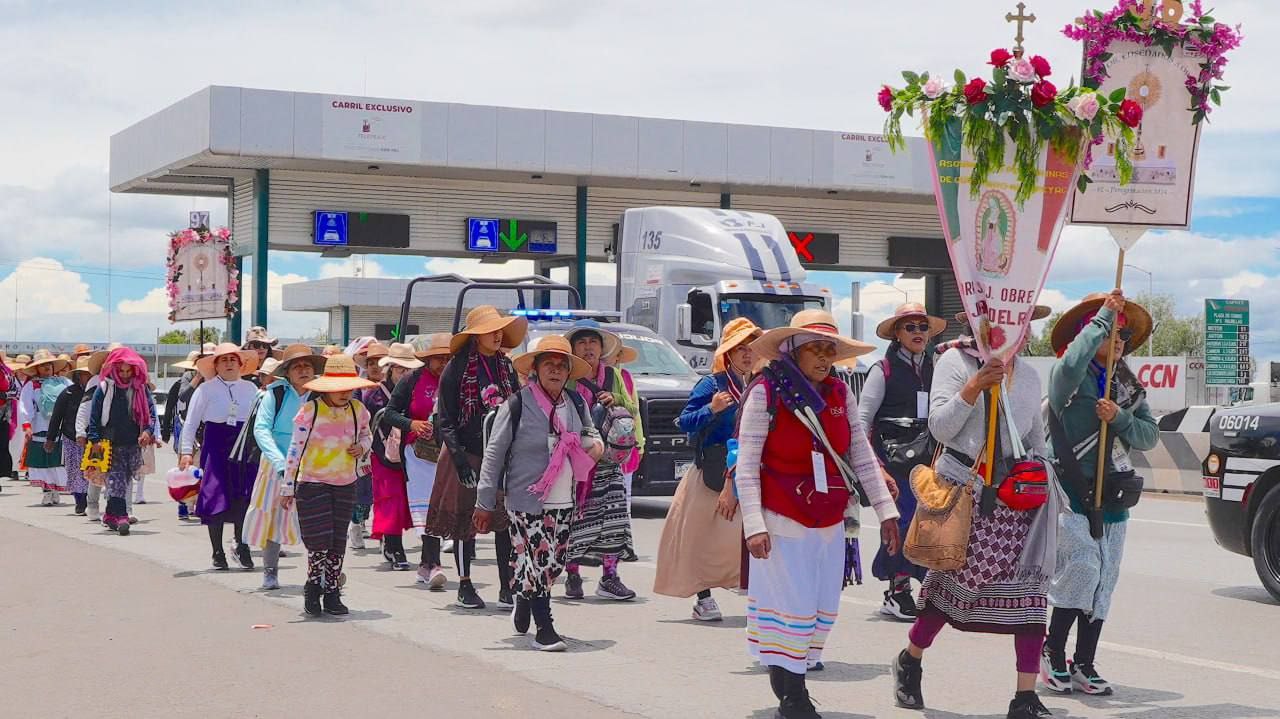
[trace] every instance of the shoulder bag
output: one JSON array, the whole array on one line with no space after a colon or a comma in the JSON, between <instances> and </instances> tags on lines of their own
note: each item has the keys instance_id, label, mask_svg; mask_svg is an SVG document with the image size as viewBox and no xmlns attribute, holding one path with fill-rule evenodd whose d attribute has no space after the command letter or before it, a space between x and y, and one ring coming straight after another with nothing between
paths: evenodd
<instances>
[{"instance_id":1,"label":"shoulder bag","mask_svg":"<svg viewBox=\"0 0 1280 719\"><path fill-rule=\"evenodd\" d=\"M936 467L943 450L939 444L932 463L919 465L912 470L910 477L911 491L915 492L918 502L903 544L903 555L913 563L931 570L952 571L962 568L966 560L974 505L972 483L958 485L941 476Z\"/></svg>"}]
</instances>

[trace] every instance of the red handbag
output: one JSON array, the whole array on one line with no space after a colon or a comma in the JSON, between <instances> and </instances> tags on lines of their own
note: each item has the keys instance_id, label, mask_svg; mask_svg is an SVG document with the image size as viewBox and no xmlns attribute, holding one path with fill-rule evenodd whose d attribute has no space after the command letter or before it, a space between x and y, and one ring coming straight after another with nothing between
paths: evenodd
<instances>
[{"instance_id":1,"label":"red handbag","mask_svg":"<svg viewBox=\"0 0 1280 719\"><path fill-rule=\"evenodd\" d=\"M1047 502L1049 488L1047 470L1041 462L1029 460L1017 462L1001 483L997 491L998 498L1008 507L1017 511L1031 511L1039 508Z\"/></svg>"}]
</instances>

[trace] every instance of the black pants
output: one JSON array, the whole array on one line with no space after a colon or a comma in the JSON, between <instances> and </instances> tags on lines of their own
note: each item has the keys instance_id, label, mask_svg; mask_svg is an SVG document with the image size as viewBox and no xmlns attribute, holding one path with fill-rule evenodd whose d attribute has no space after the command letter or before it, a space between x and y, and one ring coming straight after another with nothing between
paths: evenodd
<instances>
[{"instance_id":1,"label":"black pants","mask_svg":"<svg viewBox=\"0 0 1280 719\"><path fill-rule=\"evenodd\" d=\"M9 437L10 423L8 419L0 421L0 477L6 478L16 476L14 465L14 459L11 454L10 449Z\"/></svg>"},{"instance_id":2,"label":"black pants","mask_svg":"<svg viewBox=\"0 0 1280 719\"><path fill-rule=\"evenodd\" d=\"M1073 623L1077 625L1076 646L1072 661L1078 665L1092 665L1095 660L1097 647L1104 622L1100 620L1091 620L1082 610L1055 608L1053 610L1045 646L1052 655L1065 656L1067 640Z\"/></svg>"}]
</instances>

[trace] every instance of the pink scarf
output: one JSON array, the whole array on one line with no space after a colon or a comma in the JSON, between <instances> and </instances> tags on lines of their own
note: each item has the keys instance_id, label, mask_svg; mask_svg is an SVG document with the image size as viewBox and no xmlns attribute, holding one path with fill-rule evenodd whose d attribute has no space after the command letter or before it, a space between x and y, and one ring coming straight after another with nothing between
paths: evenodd
<instances>
[{"instance_id":1,"label":"pink scarf","mask_svg":"<svg viewBox=\"0 0 1280 719\"><path fill-rule=\"evenodd\" d=\"M582 447L580 434L568 432L555 410L554 403L536 380L529 384L532 394L540 409L550 418L552 427L557 436L557 441L546 470L540 480L528 490L544 501L548 496L567 459L572 465L574 482L586 483L590 478L595 462ZM570 402L570 398L561 396L563 401Z\"/></svg>"},{"instance_id":2,"label":"pink scarf","mask_svg":"<svg viewBox=\"0 0 1280 719\"><path fill-rule=\"evenodd\" d=\"M101 371L100 376L101 380L110 380L111 386L129 391L132 402L131 407L133 418L140 430L149 432L151 425L150 405L148 401L148 370L146 362L133 349L121 347L110 351ZM121 380L119 374L119 367L126 364L132 366L134 370L132 377L127 383ZM104 416L109 412L110 400L104 405Z\"/></svg>"},{"instance_id":3,"label":"pink scarf","mask_svg":"<svg viewBox=\"0 0 1280 719\"><path fill-rule=\"evenodd\" d=\"M408 413L411 420L429 420L432 414L440 378L424 368L419 376L412 395ZM411 432L408 441L412 442L417 439L417 435Z\"/></svg>"}]
</instances>

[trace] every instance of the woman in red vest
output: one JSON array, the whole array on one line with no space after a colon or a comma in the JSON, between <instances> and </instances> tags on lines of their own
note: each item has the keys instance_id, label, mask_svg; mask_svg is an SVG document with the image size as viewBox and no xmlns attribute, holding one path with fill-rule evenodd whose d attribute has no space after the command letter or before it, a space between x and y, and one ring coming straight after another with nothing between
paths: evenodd
<instances>
[{"instance_id":1,"label":"woman in red vest","mask_svg":"<svg viewBox=\"0 0 1280 719\"><path fill-rule=\"evenodd\" d=\"M820 661L825 641L838 613L845 561L845 517L857 518L860 493L868 499L880 523L882 536L891 553L898 552L899 534L894 482L881 467L857 418L856 401L846 385L830 375L834 362L872 352L872 346L840 336L834 318L823 310L806 310L795 315L789 327L770 330L750 345L757 357L770 361L747 392L740 416L737 482L748 549L751 555L748 594L748 641L750 653L769 668L771 686L780 703L778 715L786 719L818 717L804 684L807 665Z\"/></svg>"}]
</instances>

